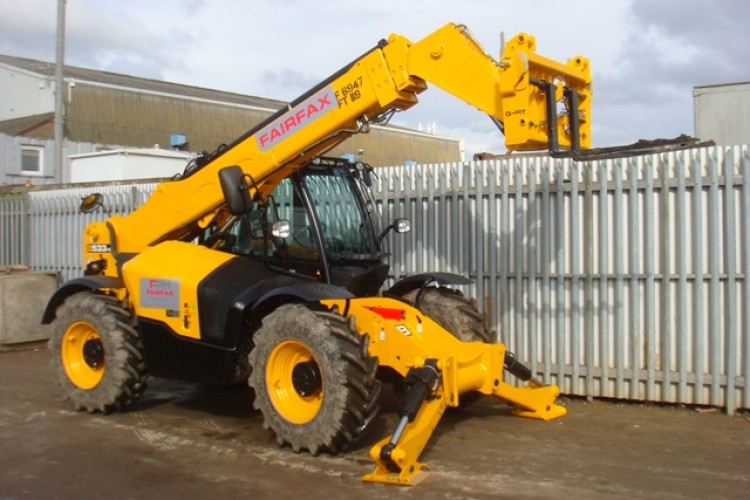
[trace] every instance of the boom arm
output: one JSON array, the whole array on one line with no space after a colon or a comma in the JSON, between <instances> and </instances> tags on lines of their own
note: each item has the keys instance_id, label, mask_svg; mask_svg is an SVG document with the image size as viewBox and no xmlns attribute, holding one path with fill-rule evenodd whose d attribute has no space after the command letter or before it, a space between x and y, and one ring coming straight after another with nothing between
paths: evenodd
<instances>
[{"instance_id":1,"label":"boom arm","mask_svg":"<svg viewBox=\"0 0 750 500\"><path fill-rule=\"evenodd\" d=\"M449 24L415 43L395 34L275 114L216 154L203 167L179 180L160 184L147 203L126 217L113 216L105 223L91 223L84 236L85 260L114 260L110 255L98 253L101 248L111 248L114 254L134 254L159 241L182 238L198 227L205 227L224 202L217 174L222 167L237 165L256 182L250 194L256 189L268 194L278 182L300 168L310 159L325 152L355 133L366 131L370 123L385 123L394 112L407 109L417 103L417 95L426 89L426 82L430 82L486 113L504 130L506 145L510 150L527 150L590 147L590 78L588 60L579 56L563 64L536 54L534 37L520 33L506 45L499 63L486 54L464 26ZM106 274L116 274L117 262L108 262ZM558 102L566 104L567 112L558 117Z\"/></svg>"}]
</instances>

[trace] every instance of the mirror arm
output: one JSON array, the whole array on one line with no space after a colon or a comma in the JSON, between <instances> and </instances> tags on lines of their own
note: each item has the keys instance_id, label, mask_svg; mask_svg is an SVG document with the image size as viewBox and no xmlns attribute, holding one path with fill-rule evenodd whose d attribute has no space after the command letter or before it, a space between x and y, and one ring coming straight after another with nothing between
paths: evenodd
<instances>
[{"instance_id":1,"label":"mirror arm","mask_svg":"<svg viewBox=\"0 0 750 500\"><path fill-rule=\"evenodd\" d=\"M389 232L395 228L395 223L396 222L392 223L384 229L381 233L378 238L378 242L382 242L382 241Z\"/></svg>"}]
</instances>

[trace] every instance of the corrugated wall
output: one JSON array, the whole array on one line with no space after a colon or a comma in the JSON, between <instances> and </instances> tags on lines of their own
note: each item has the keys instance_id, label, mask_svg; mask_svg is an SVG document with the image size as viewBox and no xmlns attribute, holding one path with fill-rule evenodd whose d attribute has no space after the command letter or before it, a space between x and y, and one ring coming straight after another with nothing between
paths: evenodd
<instances>
[{"instance_id":1,"label":"corrugated wall","mask_svg":"<svg viewBox=\"0 0 750 500\"><path fill-rule=\"evenodd\" d=\"M187 136L189 151L213 151L221 144L231 143L271 115L273 111L214 102L185 99L173 96L157 95L123 89L82 84L76 85L66 120L66 137L74 141L125 144L136 147L152 147L156 144L169 149L169 133L181 133ZM407 161L428 162L458 161L461 157L460 141L396 128L373 127L370 133L354 135L332 151L330 155L355 154L362 149L361 160L376 166L402 164Z\"/></svg>"},{"instance_id":2,"label":"corrugated wall","mask_svg":"<svg viewBox=\"0 0 750 500\"><path fill-rule=\"evenodd\" d=\"M127 144L136 147L152 147L157 143L163 148L169 148L170 133L186 134L190 151L213 151L221 144L230 142L270 115L271 111L156 95L139 92L80 84L76 87L66 120L66 137L78 141Z\"/></svg>"},{"instance_id":3,"label":"corrugated wall","mask_svg":"<svg viewBox=\"0 0 750 500\"><path fill-rule=\"evenodd\" d=\"M750 407L750 294L746 279L750 258L750 153L748 148L712 148L585 163L545 158L513 158L482 163L378 168L374 193L382 205L384 221L406 216L412 220L412 233L391 236L392 279L427 270L445 270L468 276L476 282L464 291L477 299L498 337L547 382L559 383L564 393L596 397L704 404L734 409ZM61 270L68 279L80 272L80 231L88 220L75 212L83 191L37 192L1 197L2 229L0 263L18 247L14 234L29 241L20 251L36 270ZM108 187L106 205L124 213L141 203L154 185Z\"/></svg>"}]
</instances>

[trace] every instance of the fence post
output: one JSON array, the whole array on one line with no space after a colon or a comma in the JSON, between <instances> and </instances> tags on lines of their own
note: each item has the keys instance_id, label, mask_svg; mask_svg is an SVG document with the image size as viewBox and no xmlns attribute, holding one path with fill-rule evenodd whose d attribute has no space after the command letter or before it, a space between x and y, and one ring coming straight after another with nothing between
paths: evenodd
<instances>
[{"instance_id":1,"label":"fence post","mask_svg":"<svg viewBox=\"0 0 750 500\"><path fill-rule=\"evenodd\" d=\"M737 307L736 284L737 284L736 255L735 206L735 153L734 148L728 148L725 152L723 160L724 188L724 225L724 256L726 280L725 286L724 329L725 368L726 380L724 400L727 414L734 415L736 408L736 384L737 366L736 357L739 350L736 313Z\"/></svg>"}]
</instances>

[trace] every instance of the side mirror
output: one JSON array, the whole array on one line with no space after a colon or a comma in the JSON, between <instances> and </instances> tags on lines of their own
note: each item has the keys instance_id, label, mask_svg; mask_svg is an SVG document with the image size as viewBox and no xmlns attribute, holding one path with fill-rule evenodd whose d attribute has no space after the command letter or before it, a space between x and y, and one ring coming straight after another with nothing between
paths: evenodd
<instances>
[{"instance_id":1,"label":"side mirror","mask_svg":"<svg viewBox=\"0 0 750 500\"><path fill-rule=\"evenodd\" d=\"M252 201L249 194L248 187L244 179L244 174L239 166L229 166L221 169L218 174L223 195L229 211L232 215L240 215L249 211L252 207Z\"/></svg>"},{"instance_id":2,"label":"side mirror","mask_svg":"<svg viewBox=\"0 0 750 500\"><path fill-rule=\"evenodd\" d=\"M403 218L399 218L394 220L393 225L394 230L397 234L401 234L405 233L410 232L410 223L409 219Z\"/></svg>"},{"instance_id":3,"label":"side mirror","mask_svg":"<svg viewBox=\"0 0 750 500\"><path fill-rule=\"evenodd\" d=\"M273 223L271 229L271 233L273 237L278 238L284 239L290 236L291 232L291 225L289 220L283 219L277 221Z\"/></svg>"},{"instance_id":4,"label":"side mirror","mask_svg":"<svg viewBox=\"0 0 750 500\"><path fill-rule=\"evenodd\" d=\"M103 201L103 195L99 193L93 193L83 198L81 204L79 208L82 213L91 213L100 207L104 208Z\"/></svg>"},{"instance_id":5,"label":"side mirror","mask_svg":"<svg viewBox=\"0 0 750 500\"><path fill-rule=\"evenodd\" d=\"M410 223L409 219L403 218L397 218L387 227L382 232L379 237L379 241L382 241L388 233L389 231L393 230L395 233L400 234L406 233L410 231Z\"/></svg>"}]
</instances>

